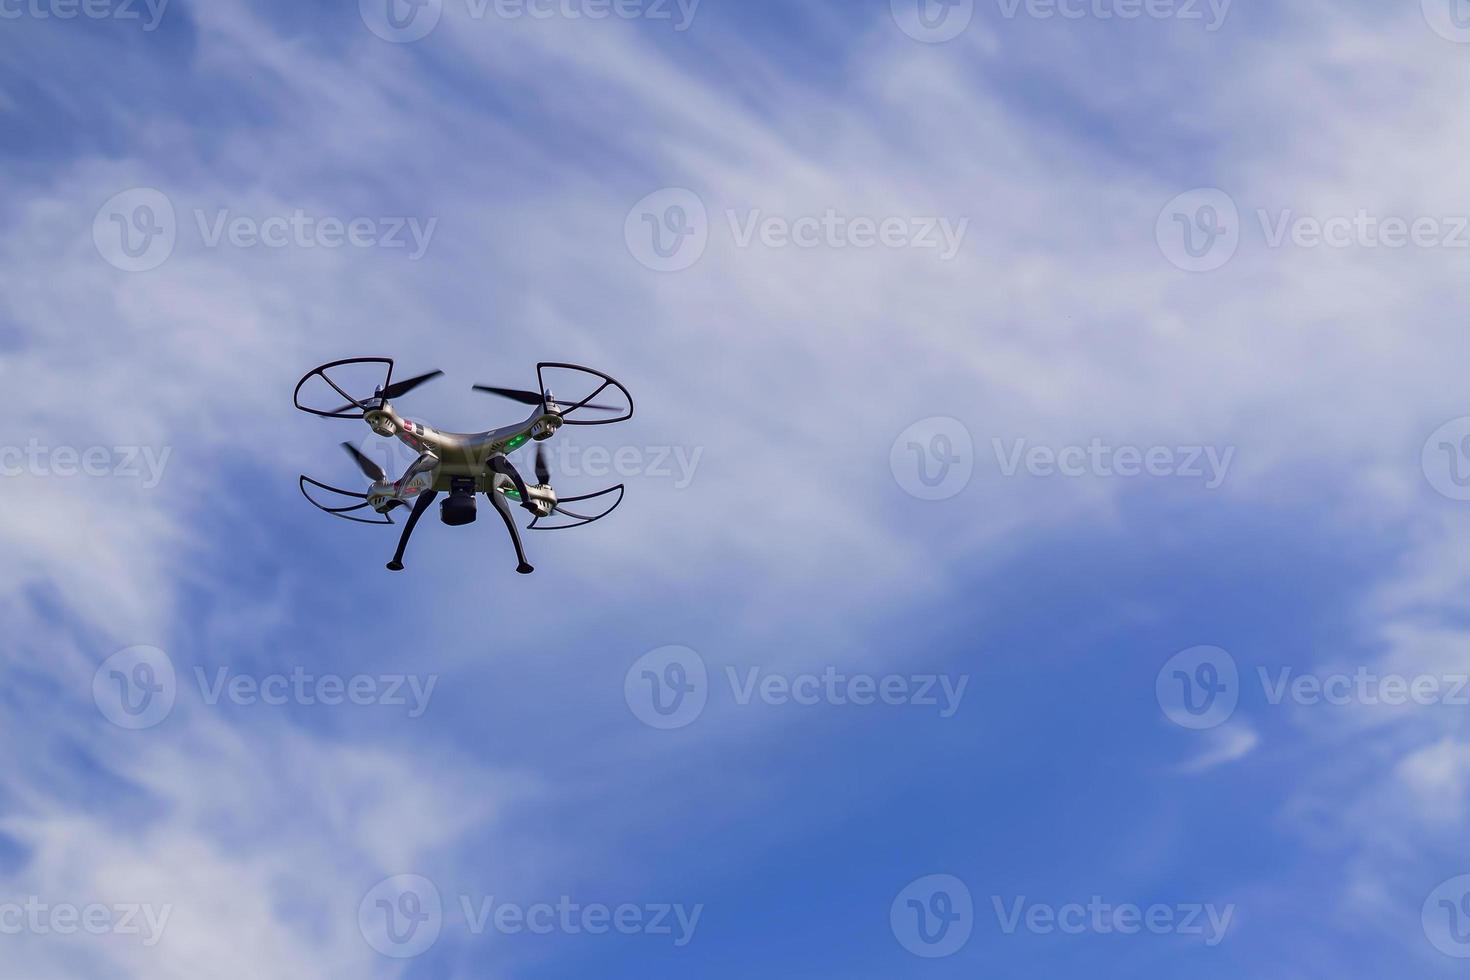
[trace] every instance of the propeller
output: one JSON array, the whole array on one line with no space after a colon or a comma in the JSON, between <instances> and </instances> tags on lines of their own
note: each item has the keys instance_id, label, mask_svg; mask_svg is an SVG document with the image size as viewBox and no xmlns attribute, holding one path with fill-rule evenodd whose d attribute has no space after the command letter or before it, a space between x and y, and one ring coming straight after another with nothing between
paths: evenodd
<instances>
[{"instance_id":1,"label":"propeller","mask_svg":"<svg viewBox=\"0 0 1470 980\"><path fill-rule=\"evenodd\" d=\"M481 385L474 385L474 390L504 397L521 404L532 406L539 406L543 404L547 396L529 390L505 388ZM619 407L596 404L590 404L582 405L578 404L577 408L587 408L608 411L623 411Z\"/></svg>"},{"instance_id":2,"label":"propeller","mask_svg":"<svg viewBox=\"0 0 1470 980\"><path fill-rule=\"evenodd\" d=\"M379 404L402 397L426 383L442 375L442 370L435 370L422 375L392 384L380 390L373 398L378 400ZM333 414L339 414L360 406L355 403L349 403L336 410Z\"/></svg>"},{"instance_id":3,"label":"propeller","mask_svg":"<svg viewBox=\"0 0 1470 980\"><path fill-rule=\"evenodd\" d=\"M543 486L549 485L550 475L549 467L547 463L544 446L538 444L535 462L535 473L538 483Z\"/></svg>"},{"instance_id":4,"label":"propeller","mask_svg":"<svg viewBox=\"0 0 1470 980\"><path fill-rule=\"evenodd\" d=\"M342 446L354 460L365 475L374 482L382 482L387 478L383 469L374 461L365 455L350 443L344 442Z\"/></svg>"},{"instance_id":5,"label":"propeller","mask_svg":"<svg viewBox=\"0 0 1470 980\"><path fill-rule=\"evenodd\" d=\"M428 373L390 385L379 393L379 397L385 400L391 400L400 398L431 380L443 375L443 371L435 370Z\"/></svg>"},{"instance_id":6,"label":"propeller","mask_svg":"<svg viewBox=\"0 0 1470 980\"><path fill-rule=\"evenodd\" d=\"M538 444L534 464L535 475L539 485L549 486L551 475L544 446ZM568 511L558 503L553 509L553 513L559 514L583 521L593 521L598 519Z\"/></svg>"}]
</instances>

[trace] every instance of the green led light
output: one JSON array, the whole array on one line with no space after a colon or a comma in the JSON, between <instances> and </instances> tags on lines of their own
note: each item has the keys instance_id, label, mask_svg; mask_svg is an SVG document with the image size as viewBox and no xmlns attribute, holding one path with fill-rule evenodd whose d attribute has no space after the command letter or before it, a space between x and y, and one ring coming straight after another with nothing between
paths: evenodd
<instances>
[{"instance_id":1,"label":"green led light","mask_svg":"<svg viewBox=\"0 0 1470 980\"><path fill-rule=\"evenodd\" d=\"M506 445L505 452L512 452L524 445L529 439L529 435L518 435L509 441Z\"/></svg>"}]
</instances>

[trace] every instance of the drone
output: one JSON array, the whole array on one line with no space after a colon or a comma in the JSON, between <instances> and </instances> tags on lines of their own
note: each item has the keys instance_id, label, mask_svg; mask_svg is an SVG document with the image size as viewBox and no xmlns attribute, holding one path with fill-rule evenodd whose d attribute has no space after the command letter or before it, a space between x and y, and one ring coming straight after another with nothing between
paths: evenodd
<instances>
[{"instance_id":1,"label":"drone","mask_svg":"<svg viewBox=\"0 0 1470 980\"><path fill-rule=\"evenodd\" d=\"M368 357L339 360L315 368L301 379L292 398L296 408L317 417L365 421L377 436L395 438L419 455L398 480L390 480L381 466L348 441L341 444L372 485L365 493L339 488L302 475L298 486L311 505L336 517L362 524L393 525L392 512L400 507L411 510L388 570L401 573L407 545L420 519L442 493L440 518L445 525L457 527L475 523L477 494L487 495L506 526L517 556L519 574L532 573L512 511L513 502L533 515L528 530L560 530L585 526L605 518L622 503L625 488L621 484L596 493L560 498L551 486L544 446L564 425L607 425L632 419L632 397L621 383L601 372L569 363L543 362L537 365L537 391L477 385L473 389L534 408L525 421L473 434L446 432L400 415L392 403L443 374L438 370L393 383L393 359ZM383 381L369 398L357 399L331 378L333 372L360 371L360 364L387 369ZM584 399L572 402L558 401L546 383L548 371L570 372L590 378L596 386ZM302 404L302 389L317 377L349 403L326 411ZM528 484L507 457L531 441L537 444L534 466L536 484ZM593 402L610 389L625 402L625 407ZM571 417L582 412L613 412L615 417ZM313 494L334 494L342 500L319 500ZM377 518L353 516L370 509Z\"/></svg>"}]
</instances>

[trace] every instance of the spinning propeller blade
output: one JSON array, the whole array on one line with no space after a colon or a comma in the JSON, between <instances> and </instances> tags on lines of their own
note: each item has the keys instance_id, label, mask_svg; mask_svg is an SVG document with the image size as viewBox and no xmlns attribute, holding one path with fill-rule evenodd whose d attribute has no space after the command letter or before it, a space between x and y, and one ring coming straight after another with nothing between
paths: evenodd
<instances>
[{"instance_id":1,"label":"spinning propeller blade","mask_svg":"<svg viewBox=\"0 0 1470 980\"><path fill-rule=\"evenodd\" d=\"M365 475L374 482L380 482L386 479L386 475L382 468L374 461L366 456L350 443L343 442L343 447L354 460Z\"/></svg>"},{"instance_id":2,"label":"spinning propeller blade","mask_svg":"<svg viewBox=\"0 0 1470 980\"><path fill-rule=\"evenodd\" d=\"M402 397L424 384L442 375L442 371L436 370L426 374L395 383L383 389L371 398L364 399L364 404L369 404L376 401L379 407L385 402ZM361 406L354 403L349 403L336 410L335 414L339 414Z\"/></svg>"},{"instance_id":3,"label":"spinning propeller blade","mask_svg":"<svg viewBox=\"0 0 1470 980\"><path fill-rule=\"evenodd\" d=\"M545 396L529 390L504 388L481 385L474 385L474 390L507 398L518 403L533 406L542 406ZM585 404L576 407L610 411L622 411L617 407L595 404Z\"/></svg>"},{"instance_id":4,"label":"spinning propeller blade","mask_svg":"<svg viewBox=\"0 0 1470 980\"><path fill-rule=\"evenodd\" d=\"M538 444L535 462L535 474L539 485L549 485L550 473L545 454L544 446Z\"/></svg>"},{"instance_id":5,"label":"spinning propeller blade","mask_svg":"<svg viewBox=\"0 0 1470 980\"><path fill-rule=\"evenodd\" d=\"M379 397L385 400L392 400L402 397L423 384L444 374L439 369L420 376L395 383L382 390Z\"/></svg>"},{"instance_id":6,"label":"spinning propeller blade","mask_svg":"<svg viewBox=\"0 0 1470 980\"><path fill-rule=\"evenodd\" d=\"M543 404L543 396L533 391L495 387L482 385L475 385L474 390L501 396L522 404L537 406Z\"/></svg>"}]
</instances>

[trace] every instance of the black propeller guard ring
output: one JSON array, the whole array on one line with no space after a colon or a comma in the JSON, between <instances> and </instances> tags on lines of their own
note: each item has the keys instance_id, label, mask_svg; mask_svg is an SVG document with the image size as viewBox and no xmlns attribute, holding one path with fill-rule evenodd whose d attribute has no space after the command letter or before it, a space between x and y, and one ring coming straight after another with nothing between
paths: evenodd
<instances>
[{"instance_id":1,"label":"black propeller guard ring","mask_svg":"<svg viewBox=\"0 0 1470 980\"><path fill-rule=\"evenodd\" d=\"M537 366L538 385L541 392L546 392L548 388L544 373L548 369L568 370L585 373L600 379L603 383L590 394L573 405L560 407L559 412L565 425L592 426L616 424L630 420L634 414L634 400L626 387L608 374L584 366L561 362L540 362ZM591 403L604 391L610 387L616 389L626 399L628 407L626 414L610 419L580 420L568 417L571 413Z\"/></svg>"},{"instance_id":2,"label":"black propeller guard ring","mask_svg":"<svg viewBox=\"0 0 1470 980\"><path fill-rule=\"evenodd\" d=\"M558 500L557 509L552 514L545 518L538 516L528 526L528 530L550 531L563 530L586 526L606 518L620 506L625 496L625 485L620 484L596 493L581 495ZM617 500L607 510L595 517L586 517L561 511L562 504L583 502L606 496L613 493L618 493ZM556 517L571 518L576 522L551 526L543 526L539 523Z\"/></svg>"},{"instance_id":3,"label":"black propeller guard ring","mask_svg":"<svg viewBox=\"0 0 1470 980\"><path fill-rule=\"evenodd\" d=\"M301 475L298 484L303 496L316 508L335 517L353 522L371 525L392 525L396 523L387 515L377 515L382 519L374 520L349 516L352 513L370 507L366 494L340 489ZM361 500L360 504L339 508L329 507L313 498L306 488L308 484L312 486L344 497Z\"/></svg>"},{"instance_id":4,"label":"black propeller guard ring","mask_svg":"<svg viewBox=\"0 0 1470 980\"><path fill-rule=\"evenodd\" d=\"M390 358L370 357L359 357L340 360L321 365L306 374L298 383L293 394L293 404L299 410L319 417L352 420L361 420L365 417L367 409L363 404L336 384L327 373L332 369L354 364L386 364L388 371L381 388L386 389L391 386L395 360ZM310 408L301 404L299 398L302 388L314 377L319 377L357 409L347 408L333 412L329 412Z\"/></svg>"}]
</instances>

